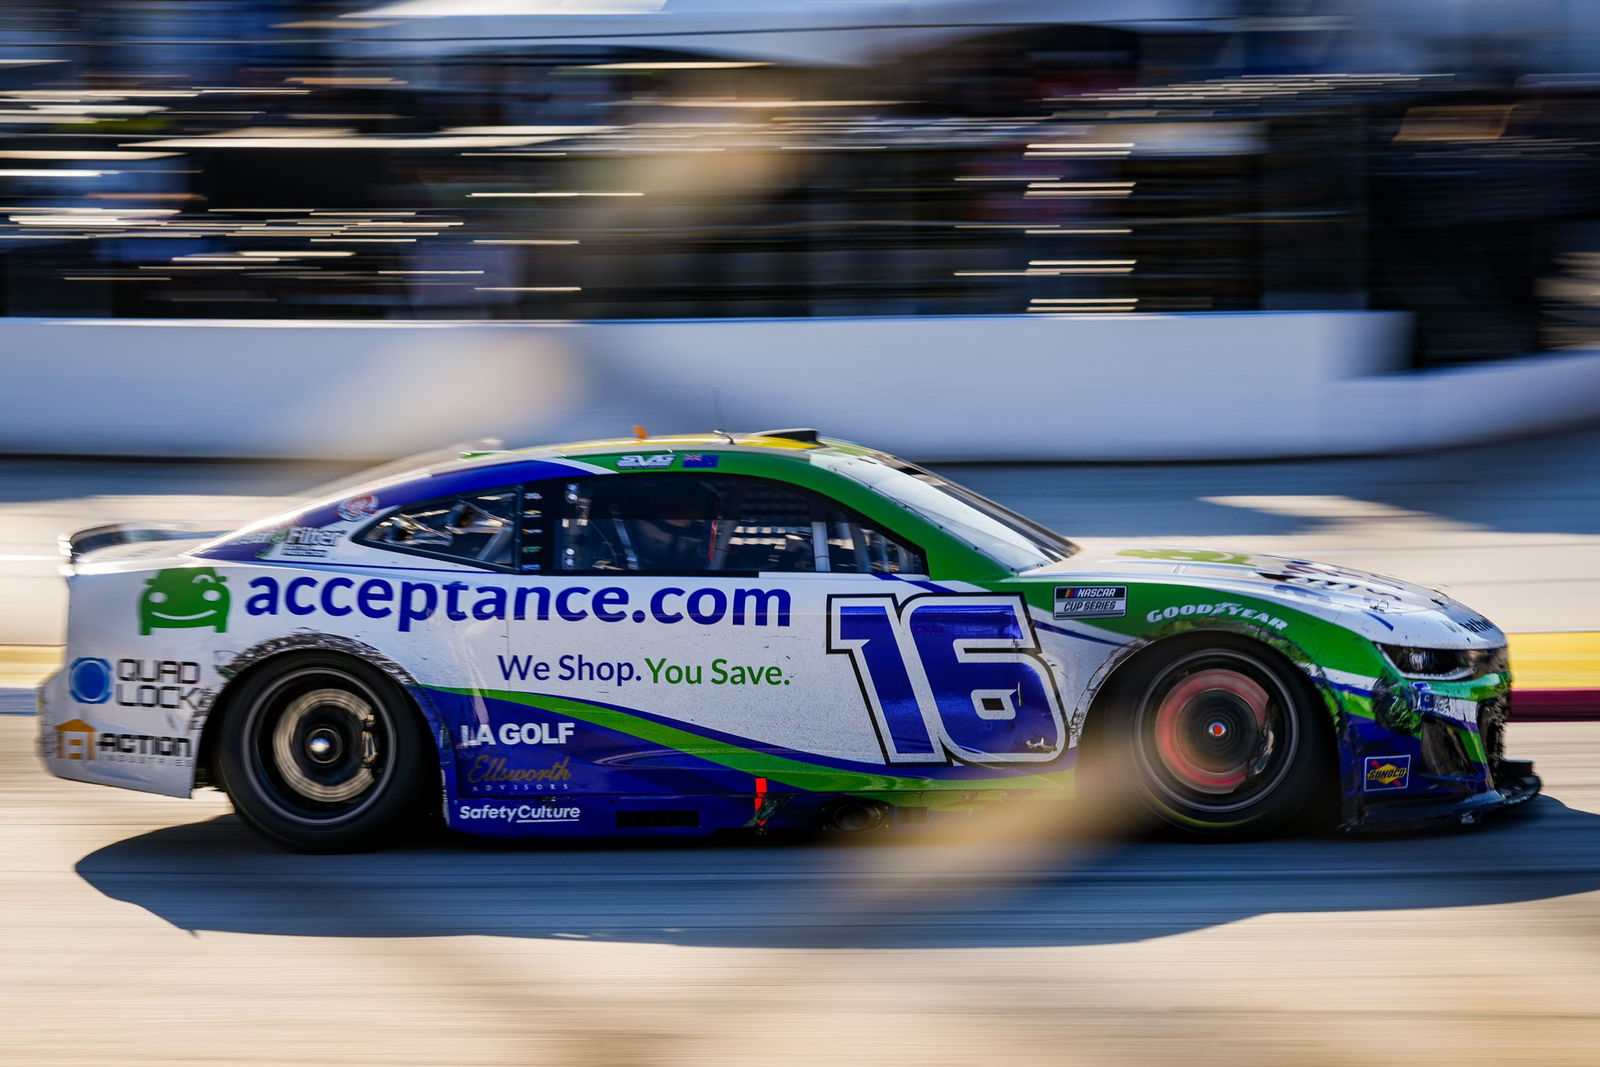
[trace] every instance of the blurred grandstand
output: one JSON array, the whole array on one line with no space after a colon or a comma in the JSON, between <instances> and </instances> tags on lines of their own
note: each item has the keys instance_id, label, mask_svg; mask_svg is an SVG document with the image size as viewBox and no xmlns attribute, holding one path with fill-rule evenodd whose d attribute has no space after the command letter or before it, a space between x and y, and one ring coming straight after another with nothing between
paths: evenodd
<instances>
[{"instance_id":1,"label":"blurred grandstand","mask_svg":"<svg viewBox=\"0 0 1600 1067\"><path fill-rule=\"evenodd\" d=\"M1594 344L1600 320L1600 190L1595 129L1600 117L1600 58L1590 45L1600 12L1573 4L1518 4L1514 25L1476 3L1240 0L943 0L836 2L797 0L417 0L375 8L283 0L11 2L0 13L0 313L15 316L349 319L611 319L1403 309L1415 315L1415 361L1422 367Z\"/></svg>"}]
</instances>

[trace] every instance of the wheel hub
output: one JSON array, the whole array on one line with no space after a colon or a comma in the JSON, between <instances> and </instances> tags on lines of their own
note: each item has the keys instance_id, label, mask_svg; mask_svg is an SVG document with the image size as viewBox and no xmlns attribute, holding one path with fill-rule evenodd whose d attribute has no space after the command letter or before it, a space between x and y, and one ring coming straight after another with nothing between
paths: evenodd
<instances>
[{"instance_id":1,"label":"wheel hub","mask_svg":"<svg viewBox=\"0 0 1600 1067\"><path fill-rule=\"evenodd\" d=\"M1265 688L1249 676L1237 671L1217 668L1197 672L1179 681L1162 699L1155 716L1155 743L1163 768L1184 788L1211 795L1224 795L1236 792L1264 767L1275 743L1275 732L1268 712L1271 700Z\"/></svg>"},{"instance_id":2,"label":"wheel hub","mask_svg":"<svg viewBox=\"0 0 1600 1067\"><path fill-rule=\"evenodd\" d=\"M337 761L343 748L339 734L333 729L326 727L319 727L308 734L305 744L305 750L310 759L316 763L325 765Z\"/></svg>"},{"instance_id":3,"label":"wheel hub","mask_svg":"<svg viewBox=\"0 0 1600 1067\"><path fill-rule=\"evenodd\" d=\"M300 796L321 803L345 803L357 799L374 785L380 753L373 707L358 694L344 689L325 688L303 693L288 703L273 727L271 739L276 768L286 785Z\"/></svg>"}]
</instances>

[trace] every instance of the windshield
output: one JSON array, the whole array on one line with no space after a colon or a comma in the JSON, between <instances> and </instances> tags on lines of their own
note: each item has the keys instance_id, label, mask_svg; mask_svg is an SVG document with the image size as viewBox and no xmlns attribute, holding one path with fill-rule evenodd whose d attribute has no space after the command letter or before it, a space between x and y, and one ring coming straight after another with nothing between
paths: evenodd
<instances>
[{"instance_id":1,"label":"windshield","mask_svg":"<svg viewBox=\"0 0 1600 1067\"><path fill-rule=\"evenodd\" d=\"M1022 571L1064 560L1078 549L1066 538L974 492L909 463L886 458L813 455L813 462L868 486L1012 570Z\"/></svg>"}]
</instances>

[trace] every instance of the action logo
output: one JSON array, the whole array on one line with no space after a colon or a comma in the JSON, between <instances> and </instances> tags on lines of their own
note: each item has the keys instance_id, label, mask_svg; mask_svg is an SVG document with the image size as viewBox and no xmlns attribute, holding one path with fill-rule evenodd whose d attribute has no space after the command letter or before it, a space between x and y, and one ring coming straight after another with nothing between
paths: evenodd
<instances>
[{"instance_id":1,"label":"action logo","mask_svg":"<svg viewBox=\"0 0 1600 1067\"><path fill-rule=\"evenodd\" d=\"M56 759L63 760L92 761L95 757L95 742L97 731L92 725L80 719L74 718L56 726Z\"/></svg>"},{"instance_id":2,"label":"action logo","mask_svg":"<svg viewBox=\"0 0 1600 1067\"><path fill-rule=\"evenodd\" d=\"M1367 757L1364 762L1364 788L1366 792L1381 791L1396 791L1405 789L1409 783L1409 776L1411 761L1411 755L1398 755L1383 757Z\"/></svg>"},{"instance_id":3,"label":"action logo","mask_svg":"<svg viewBox=\"0 0 1600 1067\"><path fill-rule=\"evenodd\" d=\"M220 634L226 632L230 603L225 577L219 577L212 567L167 568L148 580L137 604L140 635L149 635L154 629L210 627Z\"/></svg>"}]
</instances>

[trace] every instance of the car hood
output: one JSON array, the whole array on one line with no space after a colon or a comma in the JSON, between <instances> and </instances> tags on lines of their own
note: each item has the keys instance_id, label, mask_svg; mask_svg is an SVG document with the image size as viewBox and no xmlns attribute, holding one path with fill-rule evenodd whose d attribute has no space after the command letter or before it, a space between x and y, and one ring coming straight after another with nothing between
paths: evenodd
<instances>
[{"instance_id":1,"label":"car hood","mask_svg":"<svg viewBox=\"0 0 1600 1067\"><path fill-rule=\"evenodd\" d=\"M1278 556L1209 549L1122 544L1082 540L1079 552L1066 560L1025 573L1024 577L1056 581L1065 580L1155 582L1189 585L1267 599L1332 620L1380 641L1395 643L1431 643L1439 647L1488 647L1506 643L1503 635L1491 622L1445 593L1389 577L1320 562Z\"/></svg>"}]
</instances>

